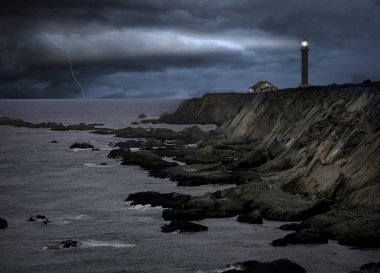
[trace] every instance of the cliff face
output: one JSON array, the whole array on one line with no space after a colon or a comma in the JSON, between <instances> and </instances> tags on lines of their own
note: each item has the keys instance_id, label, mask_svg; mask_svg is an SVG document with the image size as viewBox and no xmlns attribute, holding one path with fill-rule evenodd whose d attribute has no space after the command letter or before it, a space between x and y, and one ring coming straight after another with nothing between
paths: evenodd
<instances>
[{"instance_id":1,"label":"cliff face","mask_svg":"<svg viewBox=\"0 0 380 273\"><path fill-rule=\"evenodd\" d=\"M352 85L348 86L300 89L285 90L274 93L258 94L232 119L225 122L220 129L229 141L240 141L257 143L256 150L266 150L271 160L259 167L259 171L269 174L275 172L279 166L285 177L280 185L283 190L315 197L333 199L337 205L339 209L350 210L360 208L380 211L380 93L379 86Z\"/></svg>"},{"instance_id":2,"label":"cliff face","mask_svg":"<svg viewBox=\"0 0 380 273\"><path fill-rule=\"evenodd\" d=\"M253 148L253 152L265 152L270 160L255 169L267 182L284 191L320 199L332 199L337 209L346 210L358 209L376 212L380 210L380 83L345 85L282 90L259 94L212 94L186 102L170 117L172 121L195 123L215 123L220 125L218 131L224 135L224 142L233 143L249 143Z\"/></svg>"},{"instance_id":3,"label":"cliff face","mask_svg":"<svg viewBox=\"0 0 380 273\"><path fill-rule=\"evenodd\" d=\"M196 98L184 101L175 112L176 113L163 115L159 120L163 122L175 124L215 124L220 125L227 120L232 118L237 115L246 103L251 100L252 97L239 93L225 93L221 94L207 94L200 98Z\"/></svg>"}]
</instances>

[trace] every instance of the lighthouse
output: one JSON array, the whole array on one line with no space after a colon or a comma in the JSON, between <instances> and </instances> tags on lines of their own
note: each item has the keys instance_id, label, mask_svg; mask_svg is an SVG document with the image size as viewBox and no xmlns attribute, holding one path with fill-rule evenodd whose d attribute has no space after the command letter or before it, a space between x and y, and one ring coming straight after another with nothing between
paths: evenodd
<instances>
[{"instance_id":1,"label":"lighthouse","mask_svg":"<svg viewBox=\"0 0 380 273\"><path fill-rule=\"evenodd\" d=\"M301 55L301 83L300 87L306 87L309 85L308 78L308 57L309 47L308 42L305 38L301 43L301 49L300 47Z\"/></svg>"}]
</instances>

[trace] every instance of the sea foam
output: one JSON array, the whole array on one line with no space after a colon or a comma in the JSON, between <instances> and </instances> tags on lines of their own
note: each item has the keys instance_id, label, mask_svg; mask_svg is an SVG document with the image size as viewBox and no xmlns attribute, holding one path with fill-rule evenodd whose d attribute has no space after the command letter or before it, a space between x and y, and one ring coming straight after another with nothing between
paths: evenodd
<instances>
[{"instance_id":1,"label":"sea foam","mask_svg":"<svg viewBox=\"0 0 380 273\"><path fill-rule=\"evenodd\" d=\"M162 207L160 206L153 207L149 204L145 205L143 205L137 204L139 205L129 206L126 208L129 209L141 211L145 211L153 209L162 209Z\"/></svg>"},{"instance_id":2,"label":"sea foam","mask_svg":"<svg viewBox=\"0 0 380 273\"><path fill-rule=\"evenodd\" d=\"M116 241L107 241L91 240L91 239L86 241L82 241L82 243L81 247L105 247L122 248L131 248L136 246L135 244L127 243Z\"/></svg>"}]
</instances>

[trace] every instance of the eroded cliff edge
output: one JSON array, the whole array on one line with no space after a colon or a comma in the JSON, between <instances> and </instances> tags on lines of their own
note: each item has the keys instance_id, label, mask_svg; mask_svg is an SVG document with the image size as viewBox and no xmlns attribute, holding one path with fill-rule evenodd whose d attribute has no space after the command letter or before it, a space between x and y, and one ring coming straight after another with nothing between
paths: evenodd
<instances>
[{"instance_id":1,"label":"eroded cliff edge","mask_svg":"<svg viewBox=\"0 0 380 273\"><path fill-rule=\"evenodd\" d=\"M165 114L158 120L162 122L176 124L213 124L222 125L226 120L230 120L239 113L246 104L246 103L253 98L246 94L238 93L209 93L211 94L206 94L201 98L195 98L184 101L173 114Z\"/></svg>"},{"instance_id":2,"label":"eroded cliff edge","mask_svg":"<svg viewBox=\"0 0 380 273\"><path fill-rule=\"evenodd\" d=\"M352 84L279 90L260 94L210 94L183 103L174 114L164 117L168 122L193 123L215 123L220 125L217 130L220 136L203 144L202 150L209 159L220 150L239 150L243 144L245 153L232 153L236 158L223 165L229 170L239 175L247 181L233 189L200 199L195 198L190 208L200 208L207 198L226 203L234 202L252 210L258 207L266 219L291 220L305 220L343 243L359 246L380 246L380 101L380 83L368 83L366 84ZM312 214L304 213L311 207L309 202L330 204L328 208Z\"/></svg>"}]
</instances>

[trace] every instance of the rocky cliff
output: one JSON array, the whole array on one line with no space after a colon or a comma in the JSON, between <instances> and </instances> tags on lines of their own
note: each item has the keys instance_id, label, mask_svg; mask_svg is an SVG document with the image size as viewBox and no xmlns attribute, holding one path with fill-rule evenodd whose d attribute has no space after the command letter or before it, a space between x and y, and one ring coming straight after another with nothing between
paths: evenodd
<instances>
[{"instance_id":1,"label":"rocky cliff","mask_svg":"<svg viewBox=\"0 0 380 273\"><path fill-rule=\"evenodd\" d=\"M229 141L248 142L258 143L255 149L267 151L270 158L259 170L268 173L273 172L276 166L284 166L287 175L286 184L282 185L284 190L336 200L339 208L350 210L360 207L375 210L380 210L380 129L380 94L379 85L352 85L350 86L335 86L316 88L281 90L275 93L258 94L233 118L226 121L220 129Z\"/></svg>"},{"instance_id":2,"label":"rocky cliff","mask_svg":"<svg viewBox=\"0 0 380 273\"><path fill-rule=\"evenodd\" d=\"M339 206L346 209L353 209L357 207L380 208L380 199L372 193L380 193L380 83L371 83L367 84L352 84L279 90L260 94L208 94L202 97L185 101L174 114L163 117L166 121L178 123L215 123L220 125L218 131L225 135L224 142L233 143L255 143L254 149L268 152L269 160L259 168L259 172L272 173L277 169L287 169L287 176L292 178L291 183L284 183L284 189L304 194L339 199Z\"/></svg>"},{"instance_id":3,"label":"rocky cliff","mask_svg":"<svg viewBox=\"0 0 380 273\"><path fill-rule=\"evenodd\" d=\"M217 143L210 143L214 150L223 145L231 145L246 145L247 152L227 167L236 166L238 175L247 178L248 182L222 194L227 199L251 201L252 207L258 207L267 219L294 219L309 218L307 221L343 243L354 245L380 246L380 83L367 83L323 86L281 90L259 94L211 94L186 102L169 118L171 122L203 123L210 122L220 125L217 130L222 136ZM312 217L306 217L299 208L304 208L310 200L332 204L329 208Z\"/></svg>"},{"instance_id":4,"label":"rocky cliff","mask_svg":"<svg viewBox=\"0 0 380 273\"><path fill-rule=\"evenodd\" d=\"M252 97L239 93L222 93L218 94L206 94L201 99L197 98L187 100L182 103L174 114L164 114L160 119L161 122L180 124L214 124L221 125L224 121L232 118L237 115L246 103L250 101Z\"/></svg>"}]
</instances>

